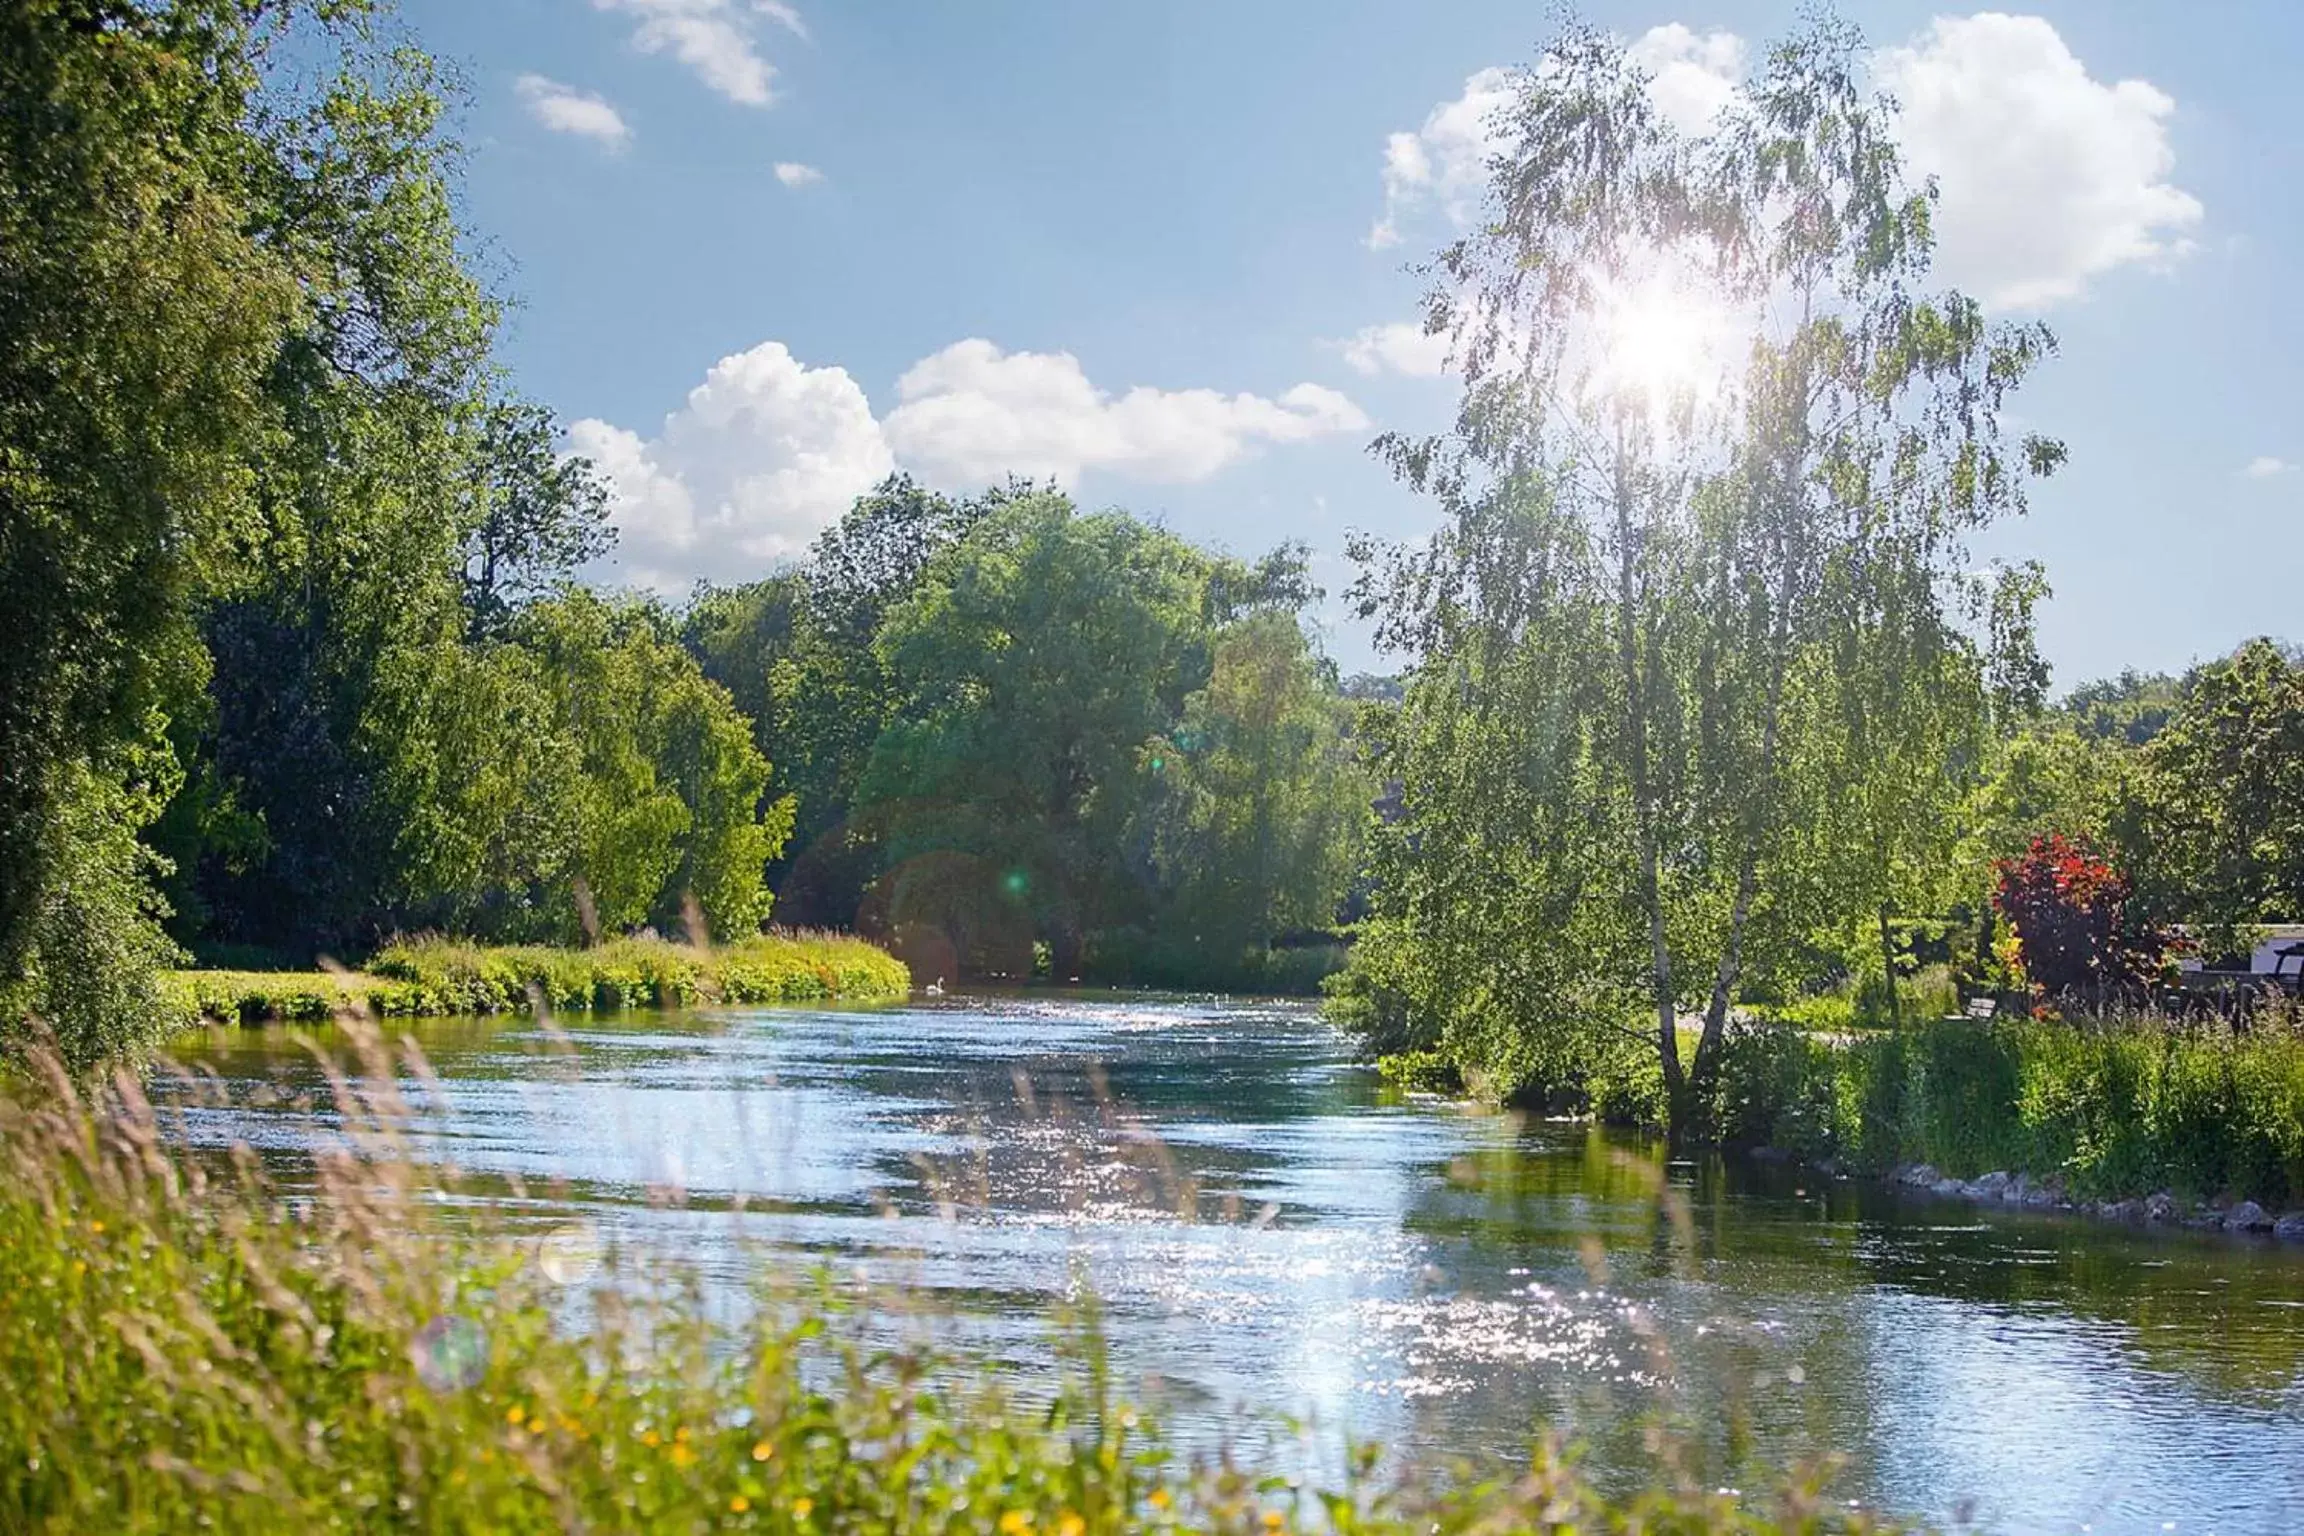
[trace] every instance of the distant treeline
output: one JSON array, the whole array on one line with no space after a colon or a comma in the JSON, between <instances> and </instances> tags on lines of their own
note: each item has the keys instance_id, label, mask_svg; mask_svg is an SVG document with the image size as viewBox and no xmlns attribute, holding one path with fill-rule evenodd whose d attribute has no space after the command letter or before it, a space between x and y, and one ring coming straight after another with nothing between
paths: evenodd
<instances>
[{"instance_id":1,"label":"distant treeline","mask_svg":"<svg viewBox=\"0 0 2304 1536\"><path fill-rule=\"evenodd\" d=\"M1310 594L1300 551L1244 565L1115 512L1082 515L1057 491L1022 487L955 502L898 480L863 500L795 572L671 605L576 586L611 546L606 487L494 359L499 307L477 276L454 217L455 156L435 65L354 4L167 2L0 7L0 731L0 1040L35 1016L83 1063L135 1044L171 1015L161 978L186 952L245 967L362 957L394 933L440 931L500 942L568 942L643 930L740 939L770 920L867 926L947 975L1128 969L1241 977L1276 938L1331 925L1352 877L1369 796L1347 741L1351 707L1298 621Z\"/></svg>"}]
</instances>

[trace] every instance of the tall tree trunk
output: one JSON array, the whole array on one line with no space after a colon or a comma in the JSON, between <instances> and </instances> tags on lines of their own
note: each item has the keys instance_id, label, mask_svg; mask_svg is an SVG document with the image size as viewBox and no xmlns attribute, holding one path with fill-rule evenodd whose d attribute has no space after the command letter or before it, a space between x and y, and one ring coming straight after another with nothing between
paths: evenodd
<instances>
[{"instance_id":1,"label":"tall tree trunk","mask_svg":"<svg viewBox=\"0 0 2304 1536\"><path fill-rule=\"evenodd\" d=\"M1900 1001L1897 990L1893 948L1888 908L1884 903L1878 911L1878 930L1889 1009L1892 1026L1901 1027Z\"/></svg>"},{"instance_id":2,"label":"tall tree trunk","mask_svg":"<svg viewBox=\"0 0 2304 1536\"><path fill-rule=\"evenodd\" d=\"M1643 680L1640 658L1635 547L1633 539L1632 493L1621 443L1615 462L1614 491L1618 553L1618 648L1625 692L1627 749L1640 861L1640 898L1648 923L1659 1064L1666 1092L1668 1137L1677 1145L1693 1125L1692 1106L1679 1053L1673 969L1661 900L1659 836L1646 730L1650 692Z\"/></svg>"}]
</instances>

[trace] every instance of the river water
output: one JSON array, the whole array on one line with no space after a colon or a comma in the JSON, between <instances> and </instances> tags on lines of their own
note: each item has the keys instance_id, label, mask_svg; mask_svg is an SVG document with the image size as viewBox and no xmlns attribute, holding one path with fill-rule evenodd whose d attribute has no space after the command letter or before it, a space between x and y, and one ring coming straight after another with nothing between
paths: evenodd
<instances>
[{"instance_id":1,"label":"river water","mask_svg":"<svg viewBox=\"0 0 2304 1536\"><path fill-rule=\"evenodd\" d=\"M523 1219L693 1263L722 1294L740 1296L761 1265L823 1266L922 1289L951 1303L967 1340L1027 1373L1048 1359L1050 1302L1093 1288L1120 1374L1189 1441L1262 1433L1289 1414L1306 1457L1331 1458L1348 1435L1429 1456L1509 1460L1545 1424L1579 1437L1603 1479L1637 1479L1648 1425L1671 1421L1712 1478L1744 1485L1824 1455L1840 1458L1836 1495L1942 1524L2006 1532L2304 1532L2304 1250L2213 1237L2128 1231L2052 1215L1976 1211L1882 1188L1722 1162L1667 1163L1657 1146L1572 1124L1532 1123L1391 1092L1303 1005L1110 994L948 998L880 1008L711 1010L564 1021L558 1033L525 1019L431 1021L409 1027L438 1075L418 1152L524 1194ZM316 1123L293 1099L322 1096L317 1066L284 1032L230 1031L183 1055L223 1077L234 1106L186 1109L185 1133L201 1143L250 1142L292 1168Z\"/></svg>"}]
</instances>

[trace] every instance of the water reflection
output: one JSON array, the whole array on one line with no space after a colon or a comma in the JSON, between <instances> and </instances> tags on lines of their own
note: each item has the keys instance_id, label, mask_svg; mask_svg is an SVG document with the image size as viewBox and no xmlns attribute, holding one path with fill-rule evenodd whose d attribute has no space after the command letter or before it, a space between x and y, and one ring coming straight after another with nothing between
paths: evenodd
<instances>
[{"instance_id":1,"label":"water reflection","mask_svg":"<svg viewBox=\"0 0 2304 1536\"><path fill-rule=\"evenodd\" d=\"M1824 1454L1844 1458L1841 1493L1909 1514L2009 1531L2304 1530L2304 1257L2266 1245L2119 1231L2040 1214L1972 1212L1782 1171L1665 1162L1655 1148L1572 1125L1530 1124L1387 1095L1307 1009L1271 1004L1039 996L878 1009L737 1011L570 1022L564 1035L521 1020L428 1022L415 1031L439 1078L404 1090L437 1112L414 1133L418 1151L522 1196L548 1262L581 1269L617 1243L681 1256L726 1296L740 1295L765 1252L907 1282L956 1306L971 1341L1024 1367L1047 1357L1046 1304L1086 1283L1104 1297L1115 1356L1193 1434L1232 1432L1244 1404L1306 1416L1329 1455L1347 1434L1449 1456L1511 1456L1540 1422L1572 1427L1604 1475L1628 1476L1658 1415L1680 1426L1712 1475L1730 1483ZM314 1127L291 1101L325 1096L312 1058L283 1035L236 1031L191 1054L247 1108L184 1108L184 1135L211 1146L246 1139L293 1171ZM284 1102L250 1105L260 1084Z\"/></svg>"}]
</instances>

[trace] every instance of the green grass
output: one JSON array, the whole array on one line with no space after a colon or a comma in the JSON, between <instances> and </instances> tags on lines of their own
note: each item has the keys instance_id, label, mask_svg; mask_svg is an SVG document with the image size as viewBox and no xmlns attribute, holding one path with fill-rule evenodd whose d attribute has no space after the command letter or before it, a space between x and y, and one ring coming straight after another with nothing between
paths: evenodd
<instances>
[{"instance_id":1,"label":"green grass","mask_svg":"<svg viewBox=\"0 0 2304 1536\"><path fill-rule=\"evenodd\" d=\"M583 951L542 947L492 947L434 936L402 940L383 948L359 973L192 971L176 973L174 984L198 1016L228 1022L322 1019L355 1007L386 1017L495 1013L529 1010L538 996L552 1010L573 1012L616 1008L900 997L909 994L910 976L899 961L864 940L840 934L767 934L708 950L663 940L622 938Z\"/></svg>"},{"instance_id":2,"label":"green grass","mask_svg":"<svg viewBox=\"0 0 2304 1536\"><path fill-rule=\"evenodd\" d=\"M2121 1199L2163 1189L2198 1198L2231 1195L2278 1209L2304 1204L2304 1030L2294 1018L2275 1013L2234 1025L2144 1016L2102 1022L1945 1020L1843 1041L1818 1040L1779 1026L1747 1028L1733 1041L1723 1076L1721 1126L1730 1141L1768 1144L1874 1171L1922 1161L1960 1178L1995 1170L2062 1176L2076 1193Z\"/></svg>"},{"instance_id":3,"label":"green grass","mask_svg":"<svg viewBox=\"0 0 2304 1536\"><path fill-rule=\"evenodd\" d=\"M253 1156L199 1161L171 1151L130 1079L93 1112L51 1061L33 1061L34 1079L0 1104L0 1530L28 1532L320 1531L493 1532L996 1532L1001 1536L1322 1530L1380 1536L1488 1531L1788 1534L1875 1528L1802 1485L1764 1498L1703 1489L1661 1457L1656 1491L1627 1499L1598 1493L1556 1443L1540 1443L1520 1475L1485 1484L1415 1468L1379 1479L1374 1452L1360 1451L1339 1487L1320 1492L1245 1459L1187 1462L1114 1393L1090 1325L1051 1320L1054 1363L1019 1392L986 1365L933 1351L912 1298L771 1279L741 1321L711 1322L690 1276L614 1260L591 1281L554 1266L551 1245L516 1241L483 1201L447 1200L399 1151L400 1102L339 1090L340 1139L293 1202L273 1190ZM346 1080L390 1085L398 1068L372 1030L355 1028L362 1068Z\"/></svg>"}]
</instances>

